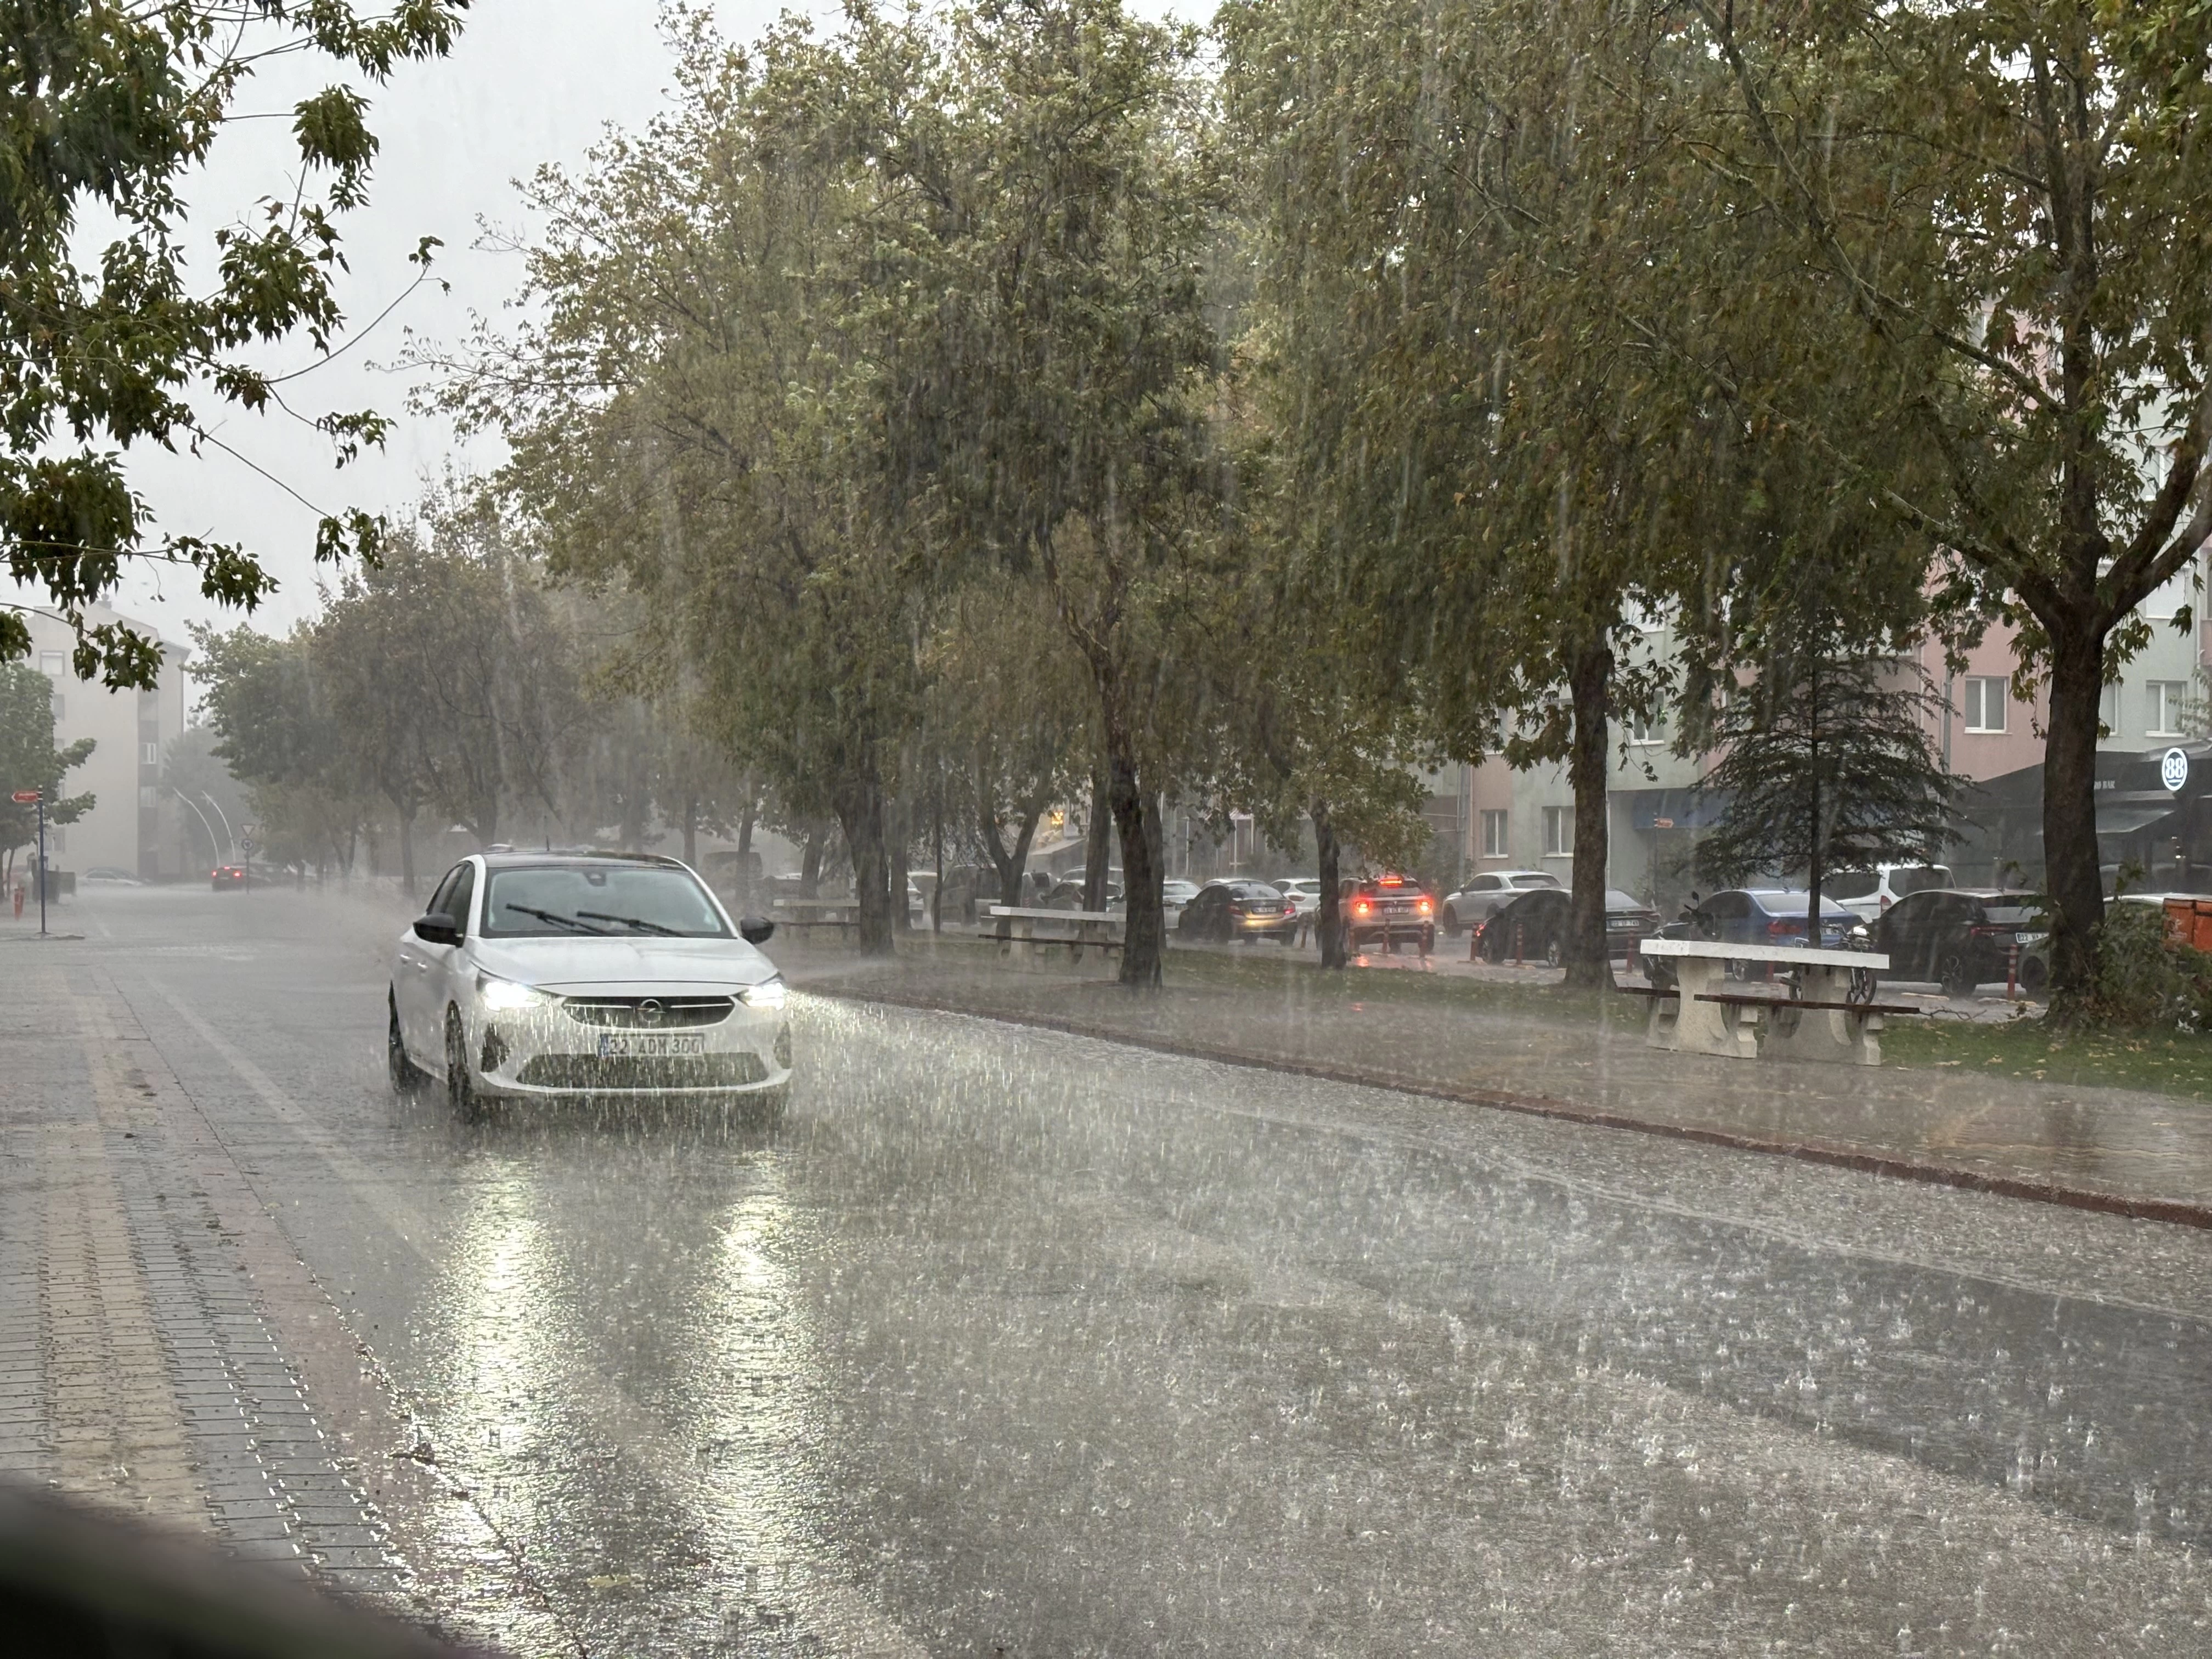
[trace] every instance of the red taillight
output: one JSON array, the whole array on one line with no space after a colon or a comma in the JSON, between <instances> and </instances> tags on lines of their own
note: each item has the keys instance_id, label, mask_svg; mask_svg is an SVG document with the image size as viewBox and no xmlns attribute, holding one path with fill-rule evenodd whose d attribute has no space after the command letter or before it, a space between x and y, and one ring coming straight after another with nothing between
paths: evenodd
<instances>
[{"instance_id":1,"label":"red taillight","mask_svg":"<svg viewBox=\"0 0 2212 1659\"><path fill-rule=\"evenodd\" d=\"M1424 897L1419 901L1417 908L1419 914L1425 915L1431 914L1433 907L1432 902L1430 899Z\"/></svg>"},{"instance_id":2,"label":"red taillight","mask_svg":"<svg viewBox=\"0 0 2212 1659\"><path fill-rule=\"evenodd\" d=\"M1797 926L1789 920L1778 918L1770 921L1768 931L1770 938L1780 938L1799 931Z\"/></svg>"},{"instance_id":3,"label":"red taillight","mask_svg":"<svg viewBox=\"0 0 2212 1659\"><path fill-rule=\"evenodd\" d=\"M1372 907L1370 902L1364 898L1355 901L1353 907L1354 914L1362 916L1370 915Z\"/></svg>"},{"instance_id":4,"label":"red taillight","mask_svg":"<svg viewBox=\"0 0 2212 1659\"><path fill-rule=\"evenodd\" d=\"M1403 885L1403 880L1401 877L1387 875L1380 878L1379 884L1384 887L1395 888Z\"/></svg>"}]
</instances>

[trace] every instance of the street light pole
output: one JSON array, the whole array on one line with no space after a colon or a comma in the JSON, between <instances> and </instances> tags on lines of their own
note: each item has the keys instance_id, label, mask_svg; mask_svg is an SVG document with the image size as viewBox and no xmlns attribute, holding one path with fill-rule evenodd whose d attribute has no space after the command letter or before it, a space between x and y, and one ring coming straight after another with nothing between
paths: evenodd
<instances>
[{"instance_id":1,"label":"street light pole","mask_svg":"<svg viewBox=\"0 0 2212 1659\"><path fill-rule=\"evenodd\" d=\"M37 848L40 908L40 930L42 939L47 936L47 891L49 878L47 862L46 817L42 789L37 799Z\"/></svg>"}]
</instances>

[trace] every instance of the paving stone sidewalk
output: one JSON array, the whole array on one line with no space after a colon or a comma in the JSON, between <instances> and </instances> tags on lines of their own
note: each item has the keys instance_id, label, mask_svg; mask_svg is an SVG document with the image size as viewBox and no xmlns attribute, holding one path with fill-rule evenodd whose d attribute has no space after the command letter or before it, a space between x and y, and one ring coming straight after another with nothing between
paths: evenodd
<instances>
[{"instance_id":1,"label":"paving stone sidewalk","mask_svg":"<svg viewBox=\"0 0 2212 1659\"><path fill-rule=\"evenodd\" d=\"M1370 1001L1315 995L1311 975L1286 974L1279 992L1175 981L1159 996L1131 997L1096 969L1003 968L994 952L971 945L911 949L895 963L867 963L848 950L793 948L780 940L770 948L795 984L822 992L1021 1020L1194 1054L1428 1093L1470 1106L1526 1111L2191 1225L2212 1228L2212 1109L2166 1096L1889 1066L1876 1069L1720 1060L1649 1049L1635 1010L1605 1023L1568 1023L1378 994Z\"/></svg>"}]
</instances>

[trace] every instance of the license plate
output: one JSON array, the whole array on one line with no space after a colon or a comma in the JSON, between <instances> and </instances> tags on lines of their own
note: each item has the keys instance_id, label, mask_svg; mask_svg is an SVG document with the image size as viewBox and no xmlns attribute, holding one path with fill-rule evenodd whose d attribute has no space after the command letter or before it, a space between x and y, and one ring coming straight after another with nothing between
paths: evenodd
<instances>
[{"instance_id":1,"label":"license plate","mask_svg":"<svg viewBox=\"0 0 2212 1659\"><path fill-rule=\"evenodd\" d=\"M704 1034L682 1034L602 1032L598 1037L598 1054L601 1058L626 1057L660 1057L703 1054L706 1047Z\"/></svg>"}]
</instances>

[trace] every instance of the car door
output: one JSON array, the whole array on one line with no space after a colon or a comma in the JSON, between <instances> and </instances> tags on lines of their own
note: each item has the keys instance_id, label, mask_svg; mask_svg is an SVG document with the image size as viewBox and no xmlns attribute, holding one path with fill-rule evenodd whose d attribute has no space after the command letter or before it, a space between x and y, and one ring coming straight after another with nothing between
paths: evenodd
<instances>
[{"instance_id":1,"label":"car door","mask_svg":"<svg viewBox=\"0 0 2212 1659\"><path fill-rule=\"evenodd\" d=\"M472 970L468 941L472 921L476 884L476 866L465 860L455 872L453 884L447 896L446 912L454 919L463 935L460 942L453 945L433 945L428 948L439 954L433 1012L441 1042L444 1010L451 1002L468 1006L466 979Z\"/></svg>"},{"instance_id":2,"label":"car door","mask_svg":"<svg viewBox=\"0 0 2212 1659\"><path fill-rule=\"evenodd\" d=\"M392 990L407 1046L418 1057L438 1054L438 1041L426 1013L441 988L432 978L442 975L442 960L433 954L438 948L416 933L410 926L398 945ZM424 915L441 912L459 875L458 868L441 879L425 908Z\"/></svg>"}]
</instances>

